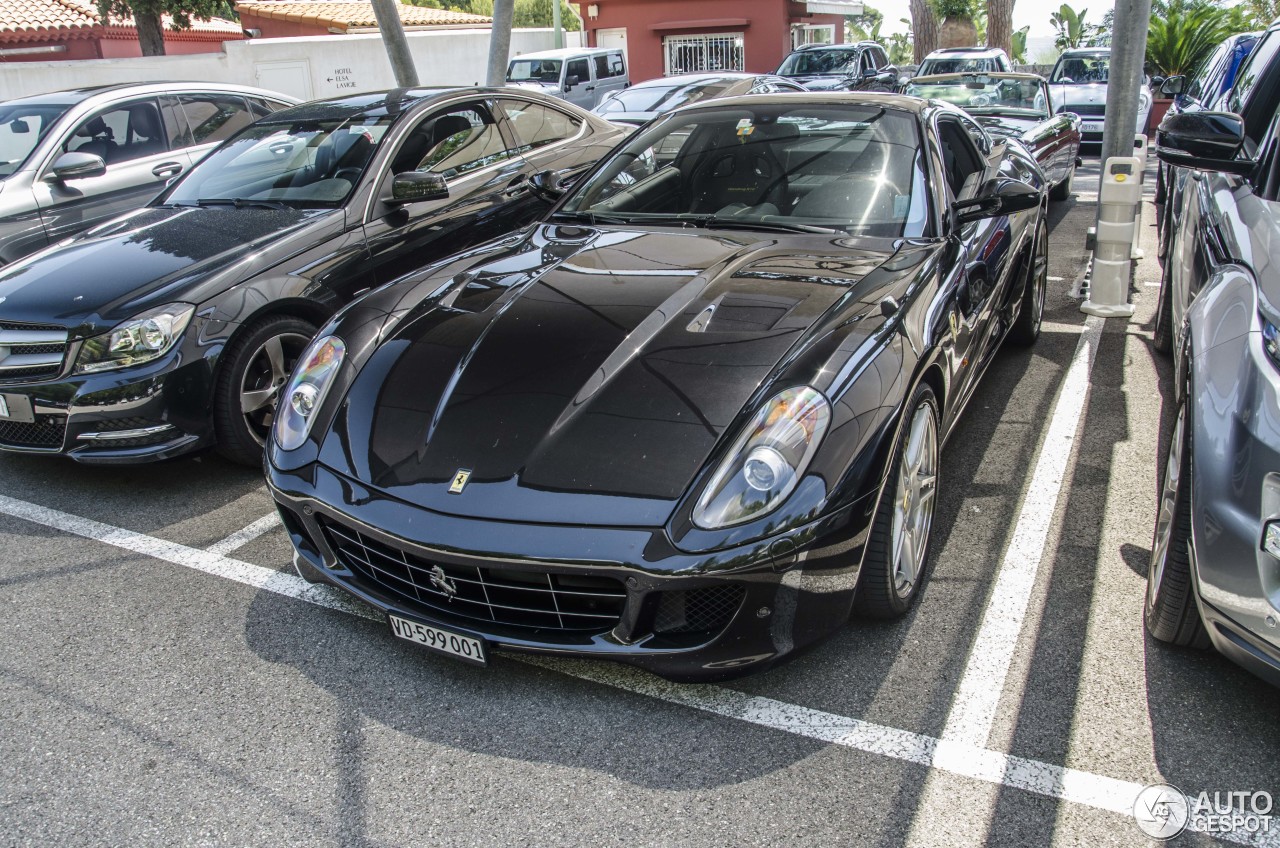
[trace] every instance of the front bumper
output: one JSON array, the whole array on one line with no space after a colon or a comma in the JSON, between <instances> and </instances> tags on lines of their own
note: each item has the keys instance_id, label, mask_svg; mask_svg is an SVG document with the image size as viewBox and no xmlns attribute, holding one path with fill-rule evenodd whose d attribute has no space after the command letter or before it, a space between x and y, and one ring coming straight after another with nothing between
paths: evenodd
<instances>
[{"instance_id":1,"label":"front bumper","mask_svg":"<svg viewBox=\"0 0 1280 848\"><path fill-rule=\"evenodd\" d=\"M737 548L696 555L675 550L661 528L618 528L520 524L443 515L396 499L314 463L292 472L267 466L268 483L295 549L295 561L302 576L336 586L379 609L481 636L495 649L610 659L628 663L675 680L715 680L758 671L843 626L850 612L868 526L865 501L798 529ZM599 593L600 605L565 607L566 596L579 605L588 593ZM447 581L458 594L437 591Z\"/></svg>"},{"instance_id":2,"label":"front bumper","mask_svg":"<svg viewBox=\"0 0 1280 848\"><path fill-rule=\"evenodd\" d=\"M71 374L78 344L71 344L63 374L37 382L4 382L0 389L11 412L30 412L29 420L0 419L0 451L65 455L79 462L103 464L151 462L175 456L212 444L213 436L208 407L212 384L213 362L180 344L162 358L141 366L91 374Z\"/></svg>"}]
</instances>

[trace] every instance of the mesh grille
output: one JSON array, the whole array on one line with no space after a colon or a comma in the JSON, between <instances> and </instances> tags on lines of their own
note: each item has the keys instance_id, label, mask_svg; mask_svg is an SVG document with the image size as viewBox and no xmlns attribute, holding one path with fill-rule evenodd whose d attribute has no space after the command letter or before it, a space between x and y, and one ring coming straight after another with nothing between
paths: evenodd
<instances>
[{"instance_id":1,"label":"mesh grille","mask_svg":"<svg viewBox=\"0 0 1280 848\"><path fill-rule=\"evenodd\" d=\"M1059 109L1059 113L1066 112L1073 112L1078 115L1085 116L1101 116L1105 114L1105 104L1080 104L1064 106Z\"/></svg>"},{"instance_id":2,"label":"mesh grille","mask_svg":"<svg viewBox=\"0 0 1280 848\"><path fill-rule=\"evenodd\" d=\"M324 518L321 523L328 543L342 564L358 576L417 604L459 618L509 626L568 631L604 632L612 628L620 618L625 601L625 591L620 581L612 578L543 572L532 572L436 563L383 543L359 531Z\"/></svg>"},{"instance_id":3,"label":"mesh grille","mask_svg":"<svg viewBox=\"0 0 1280 848\"><path fill-rule=\"evenodd\" d=\"M55 365L42 365L10 369L0 372L0 382L12 382L47 376L55 376L61 372L63 366L59 363Z\"/></svg>"},{"instance_id":4,"label":"mesh grille","mask_svg":"<svg viewBox=\"0 0 1280 848\"><path fill-rule=\"evenodd\" d=\"M738 584L723 584L685 591L668 591L662 592L655 618L654 629L656 633L714 633L724 628L740 606L745 595L745 587Z\"/></svg>"},{"instance_id":5,"label":"mesh grille","mask_svg":"<svg viewBox=\"0 0 1280 848\"><path fill-rule=\"evenodd\" d=\"M55 325L34 324L0 321L0 330L29 331L49 331L66 332L66 328L61 326Z\"/></svg>"},{"instance_id":6,"label":"mesh grille","mask_svg":"<svg viewBox=\"0 0 1280 848\"><path fill-rule=\"evenodd\" d=\"M61 357L58 362L49 364L34 364L30 366L0 370L0 382L6 383L25 381L46 377L57 376L63 369L68 342L61 343L11 344L5 346L11 355L30 355L57 354ZM25 324L0 321L0 331L57 332L65 338L67 334L66 328L53 325Z\"/></svg>"},{"instance_id":7,"label":"mesh grille","mask_svg":"<svg viewBox=\"0 0 1280 848\"><path fill-rule=\"evenodd\" d=\"M36 415L34 423L7 421L0 421L0 445L29 448L62 448L67 421L64 416L44 415Z\"/></svg>"}]
</instances>

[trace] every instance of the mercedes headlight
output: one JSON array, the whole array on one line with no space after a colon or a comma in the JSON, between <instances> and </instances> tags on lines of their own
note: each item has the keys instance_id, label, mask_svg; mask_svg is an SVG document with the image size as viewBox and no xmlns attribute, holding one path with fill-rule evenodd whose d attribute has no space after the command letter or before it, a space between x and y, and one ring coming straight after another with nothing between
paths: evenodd
<instances>
[{"instance_id":1,"label":"mercedes headlight","mask_svg":"<svg viewBox=\"0 0 1280 848\"><path fill-rule=\"evenodd\" d=\"M304 443L345 356L345 343L334 335L315 339L300 358L285 392L281 395L275 421L275 439L280 448L287 451L296 449Z\"/></svg>"},{"instance_id":2,"label":"mercedes headlight","mask_svg":"<svg viewBox=\"0 0 1280 848\"><path fill-rule=\"evenodd\" d=\"M1264 349L1275 366L1280 369L1280 329L1264 315L1260 315L1262 326L1262 339Z\"/></svg>"},{"instance_id":3,"label":"mercedes headlight","mask_svg":"<svg viewBox=\"0 0 1280 848\"><path fill-rule=\"evenodd\" d=\"M774 396L759 410L716 471L696 505L693 515L694 524L704 529L716 529L736 525L761 517L779 506L795 488L816 451L830 422L830 405L821 393L809 386L786 389Z\"/></svg>"},{"instance_id":4,"label":"mercedes headlight","mask_svg":"<svg viewBox=\"0 0 1280 848\"><path fill-rule=\"evenodd\" d=\"M191 319L195 308L193 304L175 303L149 310L122 323L109 332L86 340L82 346L75 367L76 373L91 373L143 364L163 356L174 346Z\"/></svg>"}]
</instances>

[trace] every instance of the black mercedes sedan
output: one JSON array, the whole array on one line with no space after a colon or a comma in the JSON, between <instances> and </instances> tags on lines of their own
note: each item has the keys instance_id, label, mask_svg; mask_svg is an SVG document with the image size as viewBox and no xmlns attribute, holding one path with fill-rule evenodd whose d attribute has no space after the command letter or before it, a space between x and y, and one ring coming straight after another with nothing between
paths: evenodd
<instances>
[{"instance_id":1,"label":"black mercedes sedan","mask_svg":"<svg viewBox=\"0 0 1280 848\"><path fill-rule=\"evenodd\" d=\"M274 416L277 393L318 327L355 296L460 249L529 223L548 210L547 201L531 191L530 177L544 171L569 171L591 165L623 135L623 130L562 101L514 89L414 89L372 93L315 102L273 113L227 140L148 206L0 270L0 450L66 454L82 462L138 462L165 458L212 444L233 460L257 466Z\"/></svg>"},{"instance_id":2,"label":"black mercedes sedan","mask_svg":"<svg viewBox=\"0 0 1280 848\"><path fill-rule=\"evenodd\" d=\"M1038 337L1046 284L1046 183L1031 154L1017 141L994 142L988 159L973 140L985 132L953 106L894 95L804 94L731 98L680 109L640 130L576 183L544 222L470 250L369 294L334 317L302 356L286 387L268 453L268 478L303 577L339 586L385 612L393 635L477 663L496 648L618 659L676 679L707 679L755 671L839 628L854 608L880 618L903 614L925 581L941 447L1004 338L1028 345Z\"/></svg>"}]
</instances>

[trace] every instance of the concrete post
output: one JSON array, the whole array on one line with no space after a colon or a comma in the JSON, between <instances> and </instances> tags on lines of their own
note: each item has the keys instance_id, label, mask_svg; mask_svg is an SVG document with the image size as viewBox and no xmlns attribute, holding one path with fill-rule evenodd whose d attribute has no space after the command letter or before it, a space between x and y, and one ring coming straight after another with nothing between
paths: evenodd
<instances>
[{"instance_id":1,"label":"concrete post","mask_svg":"<svg viewBox=\"0 0 1280 848\"><path fill-rule=\"evenodd\" d=\"M373 11L399 88L415 88L419 83L416 69L414 65L398 10L397 0L372 0Z\"/></svg>"},{"instance_id":2,"label":"concrete post","mask_svg":"<svg viewBox=\"0 0 1280 848\"><path fill-rule=\"evenodd\" d=\"M514 8L514 0L495 0L494 4L487 78L486 84L490 86L501 86L505 84L507 65L509 60Z\"/></svg>"},{"instance_id":3,"label":"concrete post","mask_svg":"<svg viewBox=\"0 0 1280 848\"><path fill-rule=\"evenodd\" d=\"M562 23L562 19L561 0L551 0L553 13L554 46L557 50L564 47L564 39Z\"/></svg>"},{"instance_id":4,"label":"concrete post","mask_svg":"<svg viewBox=\"0 0 1280 848\"><path fill-rule=\"evenodd\" d=\"M1110 158L1132 156L1140 87L1142 79L1151 7L1151 0L1116 0L1105 111L1105 122L1101 161L1105 163Z\"/></svg>"}]
</instances>

